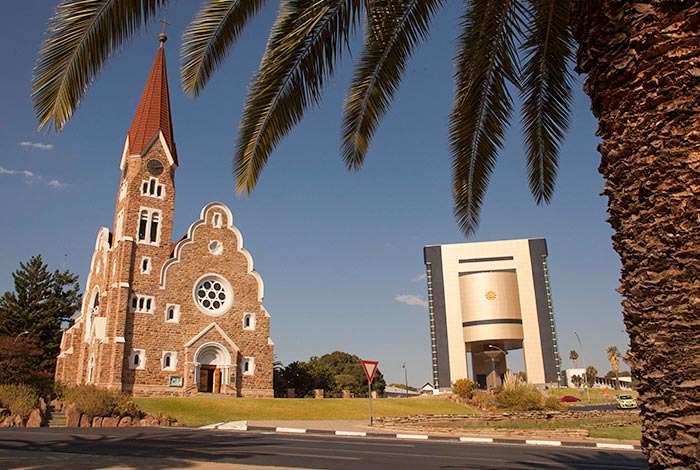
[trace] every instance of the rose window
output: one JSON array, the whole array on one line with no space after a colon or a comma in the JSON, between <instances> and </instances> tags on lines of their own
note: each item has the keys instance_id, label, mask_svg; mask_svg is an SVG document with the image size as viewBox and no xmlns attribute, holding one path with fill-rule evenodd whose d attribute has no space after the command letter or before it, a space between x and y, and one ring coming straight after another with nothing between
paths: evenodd
<instances>
[{"instance_id":1,"label":"rose window","mask_svg":"<svg viewBox=\"0 0 700 470\"><path fill-rule=\"evenodd\" d=\"M222 314L231 304L233 295L229 284L224 280L214 276L210 276L200 281L195 288L195 299L199 309L208 314Z\"/></svg>"}]
</instances>

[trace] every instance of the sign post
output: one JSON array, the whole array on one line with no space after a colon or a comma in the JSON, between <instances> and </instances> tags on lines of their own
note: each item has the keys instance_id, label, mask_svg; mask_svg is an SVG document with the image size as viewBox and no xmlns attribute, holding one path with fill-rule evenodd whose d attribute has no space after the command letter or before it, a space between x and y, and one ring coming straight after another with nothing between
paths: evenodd
<instances>
[{"instance_id":1,"label":"sign post","mask_svg":"<svg viewBox=\"0 0 700 470\"><path fill-rule=\"evenodd\" d=\"M371 385L376 371L378 367L378 361L370 361L362 360L362 366L366 375L368 379L368 387L369 409L369 426L371 427L373 422L372 415L372 394Z\"/></svg>"}]
</instances>

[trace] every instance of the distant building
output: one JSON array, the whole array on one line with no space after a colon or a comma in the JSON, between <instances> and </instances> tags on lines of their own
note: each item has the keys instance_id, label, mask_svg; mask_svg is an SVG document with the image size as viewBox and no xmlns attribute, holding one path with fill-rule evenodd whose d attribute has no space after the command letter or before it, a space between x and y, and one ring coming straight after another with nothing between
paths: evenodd
<instances>
[{"instance_id":1,"label":"distant building","mask_svg":"<svg viewBox=\"0 0 700 470\"><path fill-rule=\"evenodd\" d=\"M242 396L273 397L272 382L273 345L269 337L270 317L262 304L264 290L262 278L254 269L251 255L244 249L241 233L233 224L233 216L228 207L220 203L210 203L202 209L199 219L191 224L185 236L173 242L172 234L175 194L174 178L178 163L170 112L163 34L159 48L126 140L120 163L121 176L114 217L114 231L103 226L98 233L86 286L82 309L72 326L64 331L56 369L56 379L67 385L90 384L139 396L186 396L202 392Z\"/></svg>"},{"instance_id":2,"label":"distant building","mask_svg":"<svg viewBox=\"0 0 700 470\"><path fill-rule=\"evenodd\" d=\"M424 386L419 389L421 395L429 395L434 394L437 389L429 382L427 382Z\"/></svg>"},{"instance_id":3,"label":"distant building","mask_svg":"<svg viewBox=\"0 0 700 470\"><path fill-rule=\"evenodd\" d=\"M406 391L406 389L398 387L392 386L386 386L382 395L386 398L398 398L413 397L421 395L419 392L411 390Z\"/></svg>"},{"instance_id":4,"label":"distant building","mask_svg":"<svg viewBox=\"0 0 700 470\"><path fill-rule=\"evenodd\" d=\"M483 387L494 387L500 384L507 367L505 352L522 349L528 382L535 384L556 384L561 380L559 359L546 260L547 252L545 239L521 239L513 240L425 246L424 250L427 278L433 372L433 385L441 390L449 389L455 380L469 377Z\"/></svg>"}]
</instances>

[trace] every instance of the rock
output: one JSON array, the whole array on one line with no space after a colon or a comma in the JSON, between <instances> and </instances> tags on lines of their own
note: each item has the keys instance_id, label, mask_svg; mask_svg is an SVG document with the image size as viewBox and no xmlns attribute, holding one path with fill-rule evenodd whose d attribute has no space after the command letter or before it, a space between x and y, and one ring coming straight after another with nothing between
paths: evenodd
<instances>
[{"instance_id":1,"label":"rock","mask_svg":"<svg viewBox=\"0 0 700 470\"><path fill-rule=\"evenodd\" d=\"M61 400L57 399L53 399L50 403L50 405L54 407L54 409L60 410L64 407L64 403Z\"/></svg>"},{"instance_id":2,"label":"rock","mask_svg":"<svg viewBox=\"0 0 700 470\"><path fill-rule=\"evenodd\" d=\"M130 427L131 423L131 418L127 416L123 417L119 420L118 427Z\"/></svg>"},{"instance_id":3,"label":"rock","mask_svg":"<svg viewBox=\"0 0 700 470\"><path fill-rule=\"evenodd\" d=\"M158 426L158 418L155 417L151 415L147 415L145 418L146 424L146 426L150 427L154 427Z\"/></svg>"},{"instance_id":4,"label":"rock","mask_svg":"<svg viewBox=\"0 0 700 470\"><path fill-rule=\"evenodd\" d=\"M161 426L166 427L170 426L170 422L168 418L164 416L161 416L158 421L158 425Z\"/></svg>"},{"instance_id":5,"label":"rock","mask_svg":"<svg viewBox=\"0 0 700 470\"><path fill-rule=\"evenodd\" d=\"M43 398L41 396L39 399L39 408L42 413L46 411L47 407L47 405Z\"/></svg>"},{"instance_id":6,"label":"rock","mask_svg":"<svg viewBox=\"0 0 700 470\"><path fill-rule=\"evenodd\" d=\"M91 427L91 424L92 420L86 415L81 415L79 422L79 427L85 427L83 428Z\"/></svg>"},{"instance_id":7,"label":"rock","mask_svg":"<svg viewBox=\"0 0 700 470\"><path fill-rule=\"evenodd\" d=\"M117 427L119 422L118 418L109 417L105 417L102 421L102 427Z\"/></svg>"},{"instance_id":8,"label":"rock","mask_svg":"<svg viewBox=\"0 0 700 470\"><path fill-rule=\"evenodd\" d=\"M34 409L30 414L26 423L26 427L36 428L37 427L41 427L42 421L42 416L39 410L40 409Z\"/></svg>"},{"instance_id":9,"label":"rock","mask_svg":"<svg viewBox=\"0 0 700 470\"><path fill-rule=\"evenodd\" d=\"M102 417L94 417L92 422L92 426L93 428L102 427L102 423L103 419Z\"/></svg>"},{"instance_id":10,"label":"rock","mask_svg":"<svg viewBox=\"0 0 700 470\"><path fill-rule=\"evenodd\" d=\"M323 399L324 397L324 389L314 389L314 398L317 399Z\"/></svg>"},{"instance_id":11,"label":"rock","mask_svg":"<svg viewBox=\"0 0 700 470\"><path fill-rule=\"evenodd\" d=\"M12 427L12 420L13 422L12 416L9 416L2 421L2 423L0 423L0 427Z\"/></svg>"},{"instance_id":12,"label":"rock","mask_svg":"<svg viewBox=\"0 0 700 470\"><path fill-rule=\"evenodd\" d=\"M24 427L24 419L19 415L15 415L12 421L13 425L13 427Z\"/></svg>"},{"instance_id":13,"label":"rock","mask_svg":"<svg viewBox=\"0 0 700 470\"><path fill-rule=\"evenodd\" d=\"M80 417L81 415L74 404L69 404L64 406L64 412L66 419L66 427L79 427L80 421Z\"/></svg>"}]
</instances>

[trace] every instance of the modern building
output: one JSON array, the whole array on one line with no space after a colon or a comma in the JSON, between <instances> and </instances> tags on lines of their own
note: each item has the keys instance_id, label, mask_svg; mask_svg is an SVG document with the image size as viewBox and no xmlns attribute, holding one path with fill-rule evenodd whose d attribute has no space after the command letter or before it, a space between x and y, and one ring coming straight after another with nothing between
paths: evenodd
<instances>
[{"instance_id":1,"label":"modern building","mask_svg":"<svg viewBox=\"0 0 700 470\"><path fill-rule=\"evenodd\" d=\"M91 384L140 396L185 396L203 392L242 396L273 396L272 384L273 344L269 337L270 317L262 304L264 289L262 278L254 269L251 255L244 249L241 233L233 224L233 215L226 205L217 202L206 205L183 237L173 242L172 234L175 194L174 178L178 163L171 118L164 46L167 37L161 33L159 48L126 140L119 164L121 175L114 216L114 231L103 226L98 233L80 313L71 327L64 331L56 371L56 379L67 385Z\"/></svg>"},{"instance_id":2,"label":"modern building","mask_svg":"<svg viewBox=\"0 0 700 470\"><path fill-rule=\"evenodd\" d=\"M483 387L499 386L507 369L506 356L509 351L522 350L527 381L534 384L558 384L561 379L559 359L546 260L547 250L544 238L425 246L424 251L427 277L433 375L434 387L448 390L453 382L461 378L470 378Z\"/></svg>"}]
</instances>

